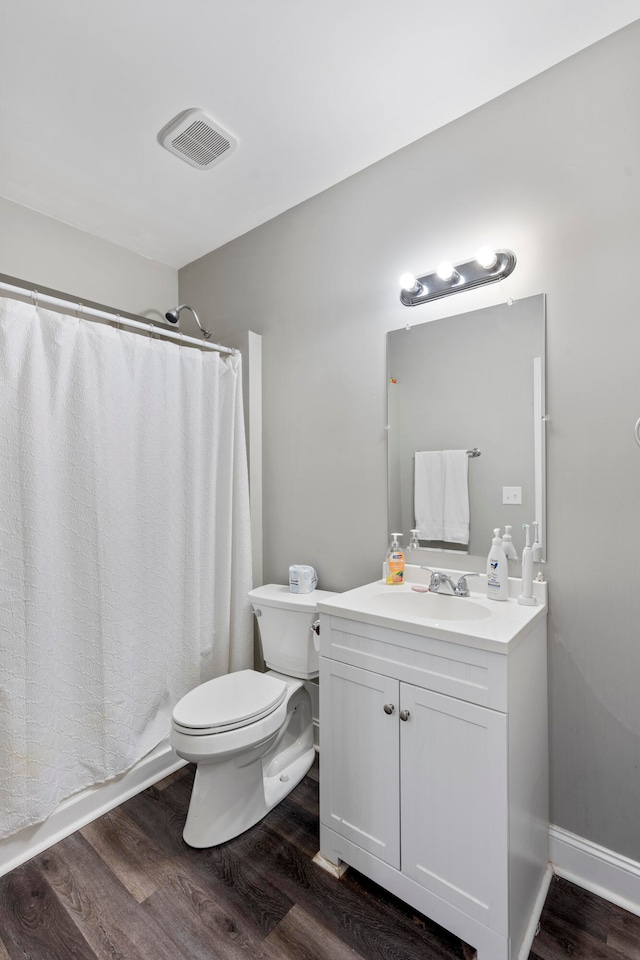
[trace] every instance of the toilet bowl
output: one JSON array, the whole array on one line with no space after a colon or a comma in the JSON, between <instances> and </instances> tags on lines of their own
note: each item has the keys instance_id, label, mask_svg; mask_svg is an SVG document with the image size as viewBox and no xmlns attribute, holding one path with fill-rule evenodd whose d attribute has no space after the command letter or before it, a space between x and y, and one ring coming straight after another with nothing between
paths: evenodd
<instances>
[{"instance_id":1,"label":"toilet bowl","mask_svg":"<svg viewBox=\"0 0 640 960\"><path fill-rule=\"evenodd\" d=\"M297 785L311 767L315 755L311 698L305 683L318 675L318 637L313 629L318 599L331 595L325 591L293 596L287 587L267 584L248 593L258 622L264 660L271 669L266 674L251 670L238 671L206 682L185 695L173 710L170 744L179 756L198 765L183 835L186 844L199 848L214 846L236 837L259 821Z\"/></svg>"}]
</instances>

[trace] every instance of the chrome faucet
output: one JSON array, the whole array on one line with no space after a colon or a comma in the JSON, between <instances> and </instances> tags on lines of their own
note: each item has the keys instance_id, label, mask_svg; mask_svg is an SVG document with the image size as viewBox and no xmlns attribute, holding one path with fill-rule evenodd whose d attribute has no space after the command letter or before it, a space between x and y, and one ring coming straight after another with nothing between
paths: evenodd
<instances>
[{"instance_id":1,"label":"chrome faucet","mask_svg":"<svg viewBox=\"0 0 640 960\"><path fill-rule=\"evenodd\" d=\"M441 571L434 571L427 567L420 568L431 572L431 579L429 585L429 591L439 593L441 586L448 584L451 589L451 594L458 597L468 597L470 593L467 582L467 578L471 576L478 576L481 574L475 573L470 573L462 574L456 582L448 575Z\"/></svg>"}]
</instances>

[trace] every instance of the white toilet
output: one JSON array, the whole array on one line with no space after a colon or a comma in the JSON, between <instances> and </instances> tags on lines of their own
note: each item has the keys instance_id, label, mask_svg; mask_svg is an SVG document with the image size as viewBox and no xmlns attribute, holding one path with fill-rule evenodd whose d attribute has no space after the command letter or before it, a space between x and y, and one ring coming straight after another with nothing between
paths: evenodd
<instances>
[{"instance_id":1,"label":"white toilet","mask_svg":"<svg viewBox=\"0 0 640 960\"><path fill-rule=\"evenodd\" d=\"M317 601L332 594L318 589L309 594L292 594L287 586L269 584L250 591L249 596L258 622L263 654L269 673L243 670L208 681L185 695L173 710L170 743L179 756L198 765L183 835L185 842L196 848L211 847L233 838L259 821L299 783L314 762L314 749L311 700L304 681L318 676L318 635L314 628Z\"/></svg>"}]
</instances>

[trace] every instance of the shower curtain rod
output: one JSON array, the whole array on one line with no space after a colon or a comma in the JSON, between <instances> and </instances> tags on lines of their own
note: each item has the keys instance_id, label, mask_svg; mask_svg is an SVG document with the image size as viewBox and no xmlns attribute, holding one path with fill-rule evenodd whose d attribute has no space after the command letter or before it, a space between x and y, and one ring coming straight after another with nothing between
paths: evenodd
<instances>
[{"instance_id":1,"label":"shower curtain rod","mask_svg":"<svg viewBox=\"0 0 640 960\"><path fill-rule=\"evenodd\" d=\"M192 345L204 350L211 350L227 355L233 355L237 353L236 349L184 335L178 331L151 323L140 317L119 312L106 306L95 304L88 305L53 291L40 291L33 285L17 279L0 274L0 293L15 299L30 300L35 304L61 311L71 312L84 319L106 321L118 327L128 327L135 331L149 334L153 337L165 337L175 341L182 345Z\"/></svg>"}]
</instances>

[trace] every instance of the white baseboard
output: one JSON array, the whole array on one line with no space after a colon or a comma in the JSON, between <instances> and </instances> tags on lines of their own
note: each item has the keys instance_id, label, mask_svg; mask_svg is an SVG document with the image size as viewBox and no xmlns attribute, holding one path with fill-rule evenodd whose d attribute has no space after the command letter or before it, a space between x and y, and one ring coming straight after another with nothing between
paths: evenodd
<instances>
[{"instance_id":1,"label":"white baseboard","mask_svg":"<svg viewBox=\"0 0 640 960\"><path fill-rule=\"evenodd\" d=\"M88 788L62 802L46 820L0 841L0 877L110 810L186 764L184 760L179 759L166 739L123 775L104 784Z\"/></svg>"},{"instance_id":2,"label":"white baseboard","mask_svg":"<svg viewBox=\"0 0 640 960\"><path fill-rule=\"evenodd\" d=\"M636 915L640 916L640 863L605 848L554 825L549 826L549 854L555 873Z\"/></svg>"},{"instance_id":3,"label":"white baseboard","mask_svg":"<svg viewBox=\"0 0 640 960\"><path fill-rule=\"evenodd\" d=\"M517 960L528 960L540 923L540 919L551 881L553 877L553 866L549 864L542 878L538 892L530 918L526 928L521 946L519 951Z\"/></svg>"}]
</instances>

